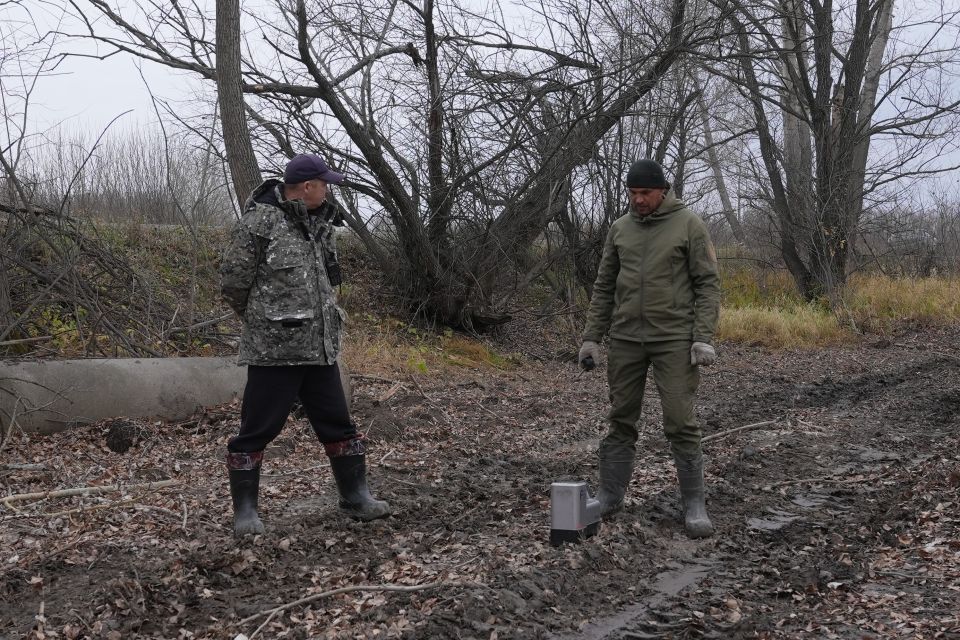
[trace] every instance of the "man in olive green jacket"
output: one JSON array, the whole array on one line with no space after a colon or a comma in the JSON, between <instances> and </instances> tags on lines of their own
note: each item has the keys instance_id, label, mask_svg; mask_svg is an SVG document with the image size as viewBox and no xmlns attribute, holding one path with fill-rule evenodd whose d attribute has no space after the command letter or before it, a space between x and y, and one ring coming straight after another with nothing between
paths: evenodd
<instances>
[{"instance_id":1,"label":"man in olive green jacket","mask_svg":"<svg viewBox=\"0 0 960 640\"><path fill-rule=\"evenodd\" d=\"M705 509L701 433L696 420L694 403L699 381L699 366L713 364L717 356L712 344L718 318L720 293L715 251L704 223L674 195L659 163L642 159L632 165L627 175L631 212L614 221L608 233L595 284L579 359L587 368L599 359L599 342L610 333L608 375L611 403L609 430L599 449L599 496L604 516L620 509L633 469L637 431L648 368L652 367L654 380L660 393L665 431L676 465L684 508L685 529L691 538L709 537L714 530Z\"/></svg>"}]
</instances>

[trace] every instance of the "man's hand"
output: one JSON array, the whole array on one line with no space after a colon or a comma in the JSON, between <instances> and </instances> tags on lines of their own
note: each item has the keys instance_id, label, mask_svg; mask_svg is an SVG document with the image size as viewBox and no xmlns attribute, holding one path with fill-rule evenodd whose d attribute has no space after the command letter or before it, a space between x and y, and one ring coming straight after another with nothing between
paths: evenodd
<instances>
[{"instance_id":1,"label":"man's hand","mask_svg":"<svg viewBox=\"0 0 960 640\"><path fill-rule=\"evenodd\" d=\"M578 362L583 369L590 370L594 368L599 361L599 346L597 342L587 340L589 341L584 341L578 355Z\"/></svg>"},{"instance_id":2,"label":"man's hand","mask_svg":"<svg viewBox=\"0 0 960 640\"><path fill-rule=\"evenodd\" d=\"M708 366L716 363L717 355L714 347L707 343L699 342L694 342L691 347L690 353L691 359L691 364L695 366L699 365Z\"/></svg>"}]
</instances>

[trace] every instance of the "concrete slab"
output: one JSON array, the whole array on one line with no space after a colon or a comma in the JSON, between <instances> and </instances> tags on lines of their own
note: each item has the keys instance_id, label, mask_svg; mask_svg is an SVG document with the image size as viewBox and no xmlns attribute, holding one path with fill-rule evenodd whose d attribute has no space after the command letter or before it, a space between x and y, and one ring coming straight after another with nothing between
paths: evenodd
<instances>
[{"instance_id":1,"label":"concrete slab","mask_svg":"<svg viewBox=\"0 0 960 640\"><path fill-rule=\"evenodd\" d=\"M246 378L246 368L237 366L234 358L185 358L91 359L45 361L0 361L0 422L5 429L13 418L24 431L48 433L108 418L123 416L177 420L186 418L200 407L220 404L242 396Z\"/></svg>"}]
</instances>

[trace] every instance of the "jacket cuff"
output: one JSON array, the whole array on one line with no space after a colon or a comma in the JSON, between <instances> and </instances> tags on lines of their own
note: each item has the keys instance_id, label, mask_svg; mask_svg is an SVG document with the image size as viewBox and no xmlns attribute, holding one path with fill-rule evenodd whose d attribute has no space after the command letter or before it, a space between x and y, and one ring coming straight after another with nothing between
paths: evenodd
<instances>
[{"instance_id":1,"label":"jacket cuff","mask_svg":"<svg viewBox=\"0 0 960 640\"><path fill-rule=\"evenodd\" d=\"M692 342L699 342L707 344L713 346L713 336L696 336L696 335L692 337Z\"/></svg>"}]
</instances>

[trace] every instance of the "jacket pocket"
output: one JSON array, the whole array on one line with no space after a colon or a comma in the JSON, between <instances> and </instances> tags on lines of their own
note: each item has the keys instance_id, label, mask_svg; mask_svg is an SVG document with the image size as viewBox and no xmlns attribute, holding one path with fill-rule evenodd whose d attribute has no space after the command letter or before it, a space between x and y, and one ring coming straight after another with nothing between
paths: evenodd
<instances>
[{"instance_id":1,"label":"jacket pocket","mask_svg":"<svg viewBox=\"0 0 960 640\"><path fill-rule=\"evenodd\" d=\"M311 361L318 359L320 331L314 310L285 310L281 308L264 307L263 323L258 326L250 326L252 343L259 359L288 362Z\"/></svg>"},{"instance_id":2,"label":"jacket pocket","mask_svg":"<svg viewBox=\"0 0 960 640\"><path fill-rule=\"evenodd\" d=\"M306 256L303 248L300 243L289 237L280 237L270 241L266 251L266 264L273 270L283 270L295 268L304 264L306 260Z\"/></svg>"},{"instance_id":3,"label":"jacket pocket","mask_svg":"<svg viewBox=\"0 0 960 640\"><path fill-rule=\"evenodd\" d=\"M315 276L302 246L288 238L281 238L271 242L266 251L264 265L258 274L257 287L266 308L292 308L313 306L308 304L314 297L315 287L311 283Z\"/></svg>"}]
</instances>

